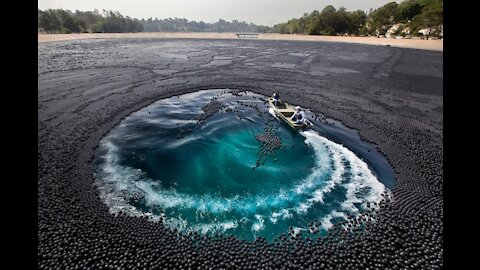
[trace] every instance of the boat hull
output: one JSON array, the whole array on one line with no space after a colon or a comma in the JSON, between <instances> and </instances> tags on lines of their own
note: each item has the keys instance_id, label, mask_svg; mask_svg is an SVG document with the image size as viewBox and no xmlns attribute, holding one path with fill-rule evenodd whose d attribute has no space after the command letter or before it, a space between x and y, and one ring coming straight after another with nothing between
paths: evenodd
<instances>
[{"instance_id":1,"label":"boat hull","mask_svg":"<svg viewBox=\"0 0 480 270\"><path fill-rule=\"evenodd\" d=\"M301 129L305 129L309 127L311 125L309 121L307 119L305 120L306 124L298 124L291 120L291 116L295 113L295 107L285 102L281 102L283 106L276 107L274 104L274 100L271 96L268 100L269 105L273 110L279 119L280 119L285 122L291 127L297 130Z\"/></svg>"}]
</instances>

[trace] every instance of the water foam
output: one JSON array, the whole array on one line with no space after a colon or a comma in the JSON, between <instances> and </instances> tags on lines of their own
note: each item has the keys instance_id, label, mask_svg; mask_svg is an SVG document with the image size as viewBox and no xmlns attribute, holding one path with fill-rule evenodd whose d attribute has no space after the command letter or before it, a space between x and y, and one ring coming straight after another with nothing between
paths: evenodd
<instances>
[{"instance_id":1,"label":"water foam","mask_svg":"<svg viewBox=\"0 0 480 270\"><path fill-rule=\"evenodd\" d=\"M385 187L373 174L369 169L367 164L346 147L340 144L335 143L321 136L314 131L305 131L300 133L308 139L305 142L315 147L322 145L331 151L332 155L332 160L336 169L333 173L329 182L323 187L314 191L314 196L308 201L311 203L319 202L323 203L324 194L329 192L337 185L344 181L342 176L345 171L345 167L341 165L342 160L346 160L350 165L350 172L353 176L352 180L343 184L346 189L346 199L342 204L343 209L352 213L356 213L360 210L354 204L360 202L365 209L367 202L377 202L381 200L381 194L385 191Z\"/></svg>"},{"instance_id":2,"label":"water foam","mask_svg":"<svg viewBox=\"0 0 480 270\"><path fill-rule=\"evenodd\" d=\"M208 195L197 195L181 193L173 188L165 189L158 180L149 179L143 171L120 164L119 149L114 142L119 139L113 133L102 140L100 146L105 149L104 162L99 171L96 183L99 189L102 200L106 203L113 214L124 212L134 216L146 216L155 221L162 219L167 226L186 232L191 231L197 231L203 233L223 232L239 228L239 223L246 224L251 224L250 229L254 235L264 230L270 224L277 224L279 220L285 221L300 216L307 215L312 208L323 205L327 196L334 190L340 188L345 189L345 199L339 203L340 207L329 211L321 217L322 227L325 231L333 226L332 218L347 218L347 214L354 215L360 211L360 206L365 207L367 202L377 202L381 200L381 195L385 190L384 186L369 169L367 164L346 147L329 140L313 130L300 132L305 138L304 142L313 149L315 156L315 165L310 171L307 177L288 189L281 189L272 193L252 196L236 196L228 198L212 194ZM199 223L193 224L180 216L172 216L172 213L178 213L186 210L196 211ZM196 139L195 135L191 135L172 144L185 143ZM131 204L131 200L140 201L147 209L139 209ZM228 214L233 214L234 218L220 220ZM162 212L167 210L171 210L168 217ZM155 210L160 210L162 214L153 214ZM204 216L216 217L210 220ZM345 173L352 176L345 178Z\"/></svg>"},{"instance_id":3,"label":"water foam","mask_svg":"<svg viewBox=\"0 0 480 270\"><path fill-rule=\"evenodd\" d=\"M258 232L264 229L265 228L264 223L264 219L262 215L256 214L255 217L256 221L252 226L252 231L254 232Z\"/></svg>"},{"instance_id":4,"label":"water foam","mask_svg":"<svg viewBox=\"0 0 480 270\"><path fill-rule=\"evenodd\" d=\"M197 224L193 226L189 229L186 230L189 231L195 231L199 232L203 234L214 233L220 231L220 232L224 232L228 230L237 228L238 226L238 222L236 221L226 221L222 222L214 222L206 224Z\"/></svg>"},{"instance_id":5,"label":"water foam","mask_svg":"<svg viewBox=\"0 0 480 270\"><path fill-rule=\"evenodd\" d=\"M107 150L103 172L105 176L99 186L101 196L110 208L111 213L127 212L134 216L155 216L151 213L139 211L127 201L136 195L140 194L144 201L144 205L152 208L169 209L173 208L188 209L194 209L199 213L221 214L233 211L245 215L254 215L255 219L252 226L252 231L257 232L265 228L264 216L257 213L260 209L266 210L287 207L278 211L272 211L268 219L273 224L277 223L278 219L289 219L294 217L290 210L294 211L298 215L304 215L316 203L324 203L324 196L343 181L342 175L345 171L342 161L348 161L353 179L343 184L346 190L346 200L341 203L342 209L353 214L360 210L354 204L379 201L385 188L370 171L366 163L360 159L346 147L332 142L313 131L300 132L306 138L305 142L313 148L316 156L316 166L308 177L290 190L282 190L275 194L244 198L237 196L233 198L226 198L211 196L196 196L180 193L173 189L163 190L158 182L147 178L141 170L131 168L119 165L118 154L118 147L108 140L102 142L102 146ZM195 225L191 229L204 233L218 231L224 231L238 227L238 221L215 222ZM331 219L335 217L347 218L344 213L334 210L322 219L322 226L326 231L332 226ZM187 221L177 218L166 219L166 225L186 231L189 225ZM329 178L322 180L322 176ZM294 203L294 207L287 208Z\"/></svg>"}]
</instances>

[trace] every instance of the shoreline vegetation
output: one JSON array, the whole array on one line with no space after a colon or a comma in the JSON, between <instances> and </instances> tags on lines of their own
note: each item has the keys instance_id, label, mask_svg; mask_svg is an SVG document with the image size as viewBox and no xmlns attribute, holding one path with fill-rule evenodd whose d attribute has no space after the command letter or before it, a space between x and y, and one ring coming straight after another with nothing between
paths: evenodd
<instances>
[{"instance_id":1,"label":"shoreline vegetation","mask_svg":"<svg viewBox=\"0 0 480 270\"><path fill-rule=\"evenodd\" d=\"M425 39L443 39L443 0L403 0L398 4L394 2L390 2L376 9L371 9L367 12L362 10L350 11L343 7L336 8L331 5L325 6L321 12L315 10L310 13L304 13L302 17L290 19L286 22L277 24L271 27L235 20L231 22L221 19L213 23L190 21L184 18L172 18L160 19L156 18L140 19L125 16L116 11L99 10L89 11L74 11L58 9L38 10L38 33L57 34L86 33L133 33L140 32L219 33L266 33L335 36L371 36L404 39L418 38Z\"/></svg>"},{"instance_id":2,"label":"shoreline vegetation","mask_svg":"<svg viewBox=\"0 0 480 270\"><path fill-rule=\"evenodd\" d=\"M300 17L291 19L284 23L277 24L271 27L258 25L236 20L229 22L222 19L213 23L197 22L179 18L157 19L159 18L138 19L123 15L116 11L99 10L89 11L73 11L58 9L38 10L38 42L93 38L191 38L222 39L241 38L240 33L254 33L249 36L259 39L346 42L443 51L443 0L405 0L399 3L391 2L374 10L370 9L368 13L362 10L348 11L343 7L337 9L330 5L323 8L321 12L315 10Z\"/></svg>"},{"instance_id":3,"label":"shoreline vegetation","mask_svg":"<svg viewBox=\"0 0 480 270\"><path fill-rule=\"evenodd\" d=\"M443 0L404 0L398 4L395 2L390 2L374 10L370 9L368 13L362 10L348 11L343 7L336 9L331 5L326 6L321 12L315 10L310 13L305 13L302 17L292 19L285 23L278 24L274 26L275 32L280 33L337 36L370 36L400 38L414 38L414 37L439 39L443 38Z\"/></svg>"}]
</instances>

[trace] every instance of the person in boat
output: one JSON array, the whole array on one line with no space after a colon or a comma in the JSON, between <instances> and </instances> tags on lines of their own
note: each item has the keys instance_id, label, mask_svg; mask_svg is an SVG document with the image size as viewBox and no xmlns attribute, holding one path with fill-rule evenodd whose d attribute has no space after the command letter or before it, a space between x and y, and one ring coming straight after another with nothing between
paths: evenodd
<instances>
[{"instance_id":1,"label":"person in boat","mask_svg":"<svg viewBox=\"0 0 480 270\"><path fill-rule=\"evenodd\" d=\"M305 120L306 118L305 113L301 107L300 106L296 106L295 109L295 113L292 115L291 120L295 122L297 124L305 124Z\"/></svg>"},{"instance_id":2,"label":"person in boat","mask_svg":"<svg viewBox=\"0 0 480 270\"><path fill-rule=\"evenodd\" d=\"M273 94L274 103L275 107L277 107L280 101L279 95L275 92Z\"/></svg>"}]
</instances>

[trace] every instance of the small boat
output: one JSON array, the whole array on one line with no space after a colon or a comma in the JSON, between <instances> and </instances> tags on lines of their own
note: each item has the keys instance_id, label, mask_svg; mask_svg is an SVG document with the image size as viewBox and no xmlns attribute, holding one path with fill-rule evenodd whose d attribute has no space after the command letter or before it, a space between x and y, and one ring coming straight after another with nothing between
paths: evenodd
<instances>
[{"instance_id":1,"label":"small boat","mask_svg":"<svg viewBox=\"0 0 480 270\"><path fill-rule=\"evenodd\" d=\"M276 116L288 124L288 125L297 130L299 129L303 129L303 130L308 128L313 124L307 119L305 119L304 123L298 124L291 120L292 115L295 113L295 107L285 102L281 101L280 100L278 106L274 106L274 97L269 97L268 102L270 107L274 112Z\"/></svg>"}]
</instances>

